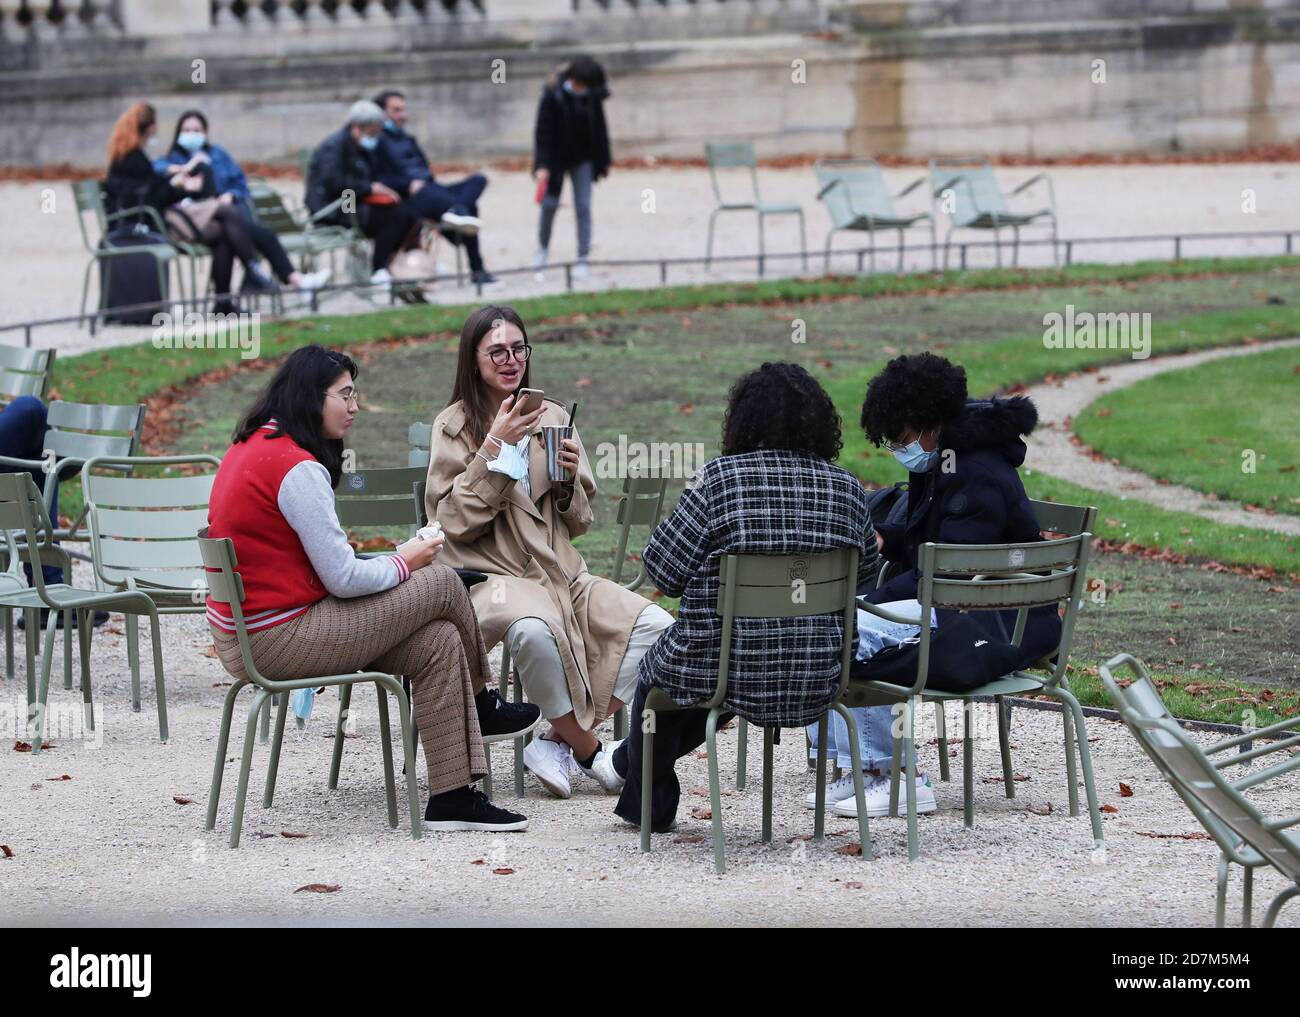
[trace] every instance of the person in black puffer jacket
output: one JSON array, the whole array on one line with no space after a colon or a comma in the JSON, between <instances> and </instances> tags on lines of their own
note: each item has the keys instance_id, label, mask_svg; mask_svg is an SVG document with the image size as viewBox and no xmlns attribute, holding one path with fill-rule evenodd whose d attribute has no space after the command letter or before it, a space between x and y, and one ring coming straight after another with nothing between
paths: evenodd
<instances>
[{"instance_id":1,"label":"person in black puffer jacket","mask_svg":"<svg viewBox=\"0 0 1300 1017\"><path fill-rule=\"evenodd\" d=\"M547 81L539 104L536 122L533 174L544 189L539 227L539 244L532 267L540 271L546 263L554 217L559 205L564 176L568 174L573 185L578 237L576 277L585 278L589 273L588 262L592 233L591 194L593 183L607 175L612 162L611 150L603 103L610 96L604 69L592 58L583 54L562 67Z\"/></svg>"}]
</instances>

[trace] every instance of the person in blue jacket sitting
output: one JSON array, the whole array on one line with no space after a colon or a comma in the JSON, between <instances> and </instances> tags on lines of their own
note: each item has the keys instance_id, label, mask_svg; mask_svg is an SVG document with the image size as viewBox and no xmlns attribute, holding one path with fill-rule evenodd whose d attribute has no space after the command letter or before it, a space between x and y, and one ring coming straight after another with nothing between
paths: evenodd
<instances>
[{"instance_id":1,"label":"person in blue jacket sitting","mask_svg":"<svg viewBox=\"0 0 1300 1017\"><path fill-rule=\"evenodd\" d=\"M477 200L488 184L486 176L476 173L458 182L448 183L435 180L430 161L414 137L406 131L407 106L404 94L397 89L387 89L377 94L373 100L384 112L387 118L378 145L376 166L377 178L404 198L406 202L424 218L439 225L440 231L449 243L463 245L470 265L472 281L480 286L496 284L499 280L486 269L481 255L477 234L482 222L478 216Z\"/></svg>"},{"instance_id":2,"label":"person in blue jacket sitting","mask_svg":"<svg viewBox=\"0 0 1300 1017\"><path fill-rule=\"evenodd\" d=\"M246 228L255 250L269 261L276 277L284 284L302 292L318 289L329 281L330 273L326 270L302 274L293 265L275 233L259 221L254 211L246 177L239 165L225 149L208 140L208 121L201 111L189 110L182 113L177 123L173 143L165 155L154 162L154 170L165 177L172 167L188 164L198 156L209 164L215 188L213 194L204 194L196 197L218 197L244 212ZM241 292L274 291L279 288L262 270L256 261L244 262L245 273Z\"/></svg>"}]
</instances>

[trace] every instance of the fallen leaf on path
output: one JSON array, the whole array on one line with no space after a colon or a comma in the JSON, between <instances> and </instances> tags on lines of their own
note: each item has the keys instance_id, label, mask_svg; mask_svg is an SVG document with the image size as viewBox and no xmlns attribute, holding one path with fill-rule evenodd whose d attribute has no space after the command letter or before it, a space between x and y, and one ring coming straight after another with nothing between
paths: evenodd
<instances>
[{"instance_id":1,"label":"fallen leaf on path","mask_svg":"<svg viewBox=\"0 0 1300 1017\"><path fill-rule=\"evenodd\" d=\"M69 781L73 779L71 776L65 773L60 776L50 778L46 778L46 782L52 782Z\"/></svg>"},{"instance_id":2,"label":"fallen leaf on path","mask_svg":"<svg viewBox=\"0 0 1300 1017\"><path fill-rule=\"evenodd\" d=\"M299 839L308 837L308 834L303 832L285 831L281 831L280 836L284 838L295 839Z\"/></svg>"},{"instance_id":3,"label":"fallen leaf on path","mask_svg":"<svg viewBox=\"0 0 1300 1017\"><path fill-rule=\"evenodd\" d=\"M682 844L696 844L705 842L706 838L701 834L692 833L680 835L674 838L673 843Z\"/></svg>"},{"instance_id":4,"label":"fallen leaf on path","mask_svg":"<svg viewBox=\"0 0 1300 1017\"><path fill-rule=\"evenodd\" d=\"M1116 806L1109 804L1105 804L1100 807L1100 812L1114 814L1120 811Z\"/></svg>"},{"instance_id":5,"label":"fallen leaf on path","mask_svg":"<svg viewBox=\"0 0 1300 1017\"><path fill-rule=\"evenodd\" d=\"M1177 833L1161 833L1142 831L1135 831L1136 835L1157 839L1169 839L1202 840L1208 841L1212 839L1209 835L1203 832Z\"/></svg>"},{"instance_id":6,"label":"fallen leaf on path","mask_svg":"<svg viewBox=\"0 0 1300 1017\"><path fill-rule=\"evenodd\" d=\"M507 875L514 874L515 870L513 868L503 867L492 869L494 874L499 875Z\"/></svg>"},{"instance_id":7,"label":"fallen leaf on path","mask_svg":"<svg viewBox=\"0 0 1300 1017\"><path fill-rule=\"evenodd\" d=\"M1134 793L1130 785L1120 781L1119 788L1121 797L1132 797Z\"/></svg>"},{"instance_id":8,"label":"fallen leaf on path","mask_svg":"<svg viewBox=\"0 0 1300 1017\"><path fill-rule=\"evenodd\" d=\"M862 852L860 843L847 843L835 849L835 853L850 856L860 856Z\"/></svg>"},{"instance_id":9,"label":"fallen leaf on path","mask_svg":"<svg viewBox=\"0 0 1300 1017\"><path fill-rule=\"evenodd\" d=\"M712 812L710 807L698 806L691 810L692 817L698 820L710 820L712 817Z\"/></svg>"},{"instance_id":10,"label":"fallen leaf on path","mask_svg":"<svg viewBox=\"0 0 1300 1017\"><path fill-rule=\"evenodd\" d=\"M193 804L195 799L183 796L173 796L173 799L176 804L183 805Z\"/></svg>"},{"instance_id":11,"label":"fallen leaf on path","mask_svg":"<svg viewBox=\"0 0 1300 1017\"><path fill-rule=\"evenodd\" d=\"M1031 805L1027 806L1027 810L1037 815L1044 816L1051 814L1053 811L1053 805L1049 800L1044 807L1039 807Z\"/></svg>"},{"instance_id":12,"label":"fallen leaf on path","mask_svg":"<svg viewBox=\"0 0 1300 1017\"><path fill-rule=\"evenodd\" d=\"M311 883L300 887L293 891L295 894L300 892L319 893L335 893L342 889L341 885L337 884Z\"/></svg>"}]
</instances>

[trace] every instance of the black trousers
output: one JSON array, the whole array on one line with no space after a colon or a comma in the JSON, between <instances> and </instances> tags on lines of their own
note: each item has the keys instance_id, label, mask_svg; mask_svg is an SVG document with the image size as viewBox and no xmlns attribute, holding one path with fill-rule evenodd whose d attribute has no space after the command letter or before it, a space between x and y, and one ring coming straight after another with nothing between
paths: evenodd
<instances>
[{"instance_id":1,"label":"black trousers","mask_svg":"<svg viewBox=\"0 0 1300 1017\"><path fill-rule=\"evenodd\" d=\"M367 205L361 220L362 232L373 240L372 272L385 268L404 243L419 221L420 216L407 202L392 205Z\"/></svg>"},{"instance_id":2,"label":"black trousers","mask_svg":"<svg viewBox=\"0 0 1300 1017\"><path fill-rule=\"evenodd\" d=\"M701 708L676 711L658 711L655 716L652 769L653 789L651 808L651 828L656 832L667 830L676 817L681 790L675 771L675 762L705 743L708 711ZM626 780L615 809L615 814L635 825L640 825L642 803L643 715L651 686L641 681L629 714L629 736L615 752L614 765L620 774L625 774ZM722 713L718 722L719 728L734 717L734 713Z\"/></svg>"},{"instance_id":3,"label":"black trousers","mask_svg":"<svg viewBox=\"0 0 1300 1017\"><path fill-rule=\"evenodd\" d=\"M212 279L216 294L227 294L231 292L231 280L235 258L245 265L257 258L257 251L252 238L251 223L246 213L233 205L220 206L200 233L199 240L212 249Z\"/></svg>"}]
</instances>

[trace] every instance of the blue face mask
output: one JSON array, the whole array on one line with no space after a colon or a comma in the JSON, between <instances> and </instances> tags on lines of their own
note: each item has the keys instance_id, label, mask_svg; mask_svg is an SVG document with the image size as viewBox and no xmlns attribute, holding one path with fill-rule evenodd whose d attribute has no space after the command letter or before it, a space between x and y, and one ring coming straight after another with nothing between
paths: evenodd
<instances>
[{"instance_id":1,"label":"blue face mask","mask_svg":"<svg viewBox=\"0 0 1300 1017\"><path fill-rule=\"evenodd\" d=\"M577 91L572 85L570 79L566 79L562 84L562 88L571 95L580 97L587 95L587 90Z\"/></svg>"},{"instance_id":2,"label":"blue face mask","mask_svg":"<svg viewBox=\"0 0 1300 1017\"><path fill-rule=\"evenodd\" d=\"M359 140L359 143L362 148L369 151L377 148L379 140L378 136L372 136L362 135Z\"/></svg>"},{"instance_id":3,"label":"blue face mask","mask_svg":"<svg viewBox=\"0 0 1300 1017\"><path fill-rule=\"evenodd\" d=\"M391 133L396 133L398 129L394 121L390 118L385 120L384 124L384 128Z\"/></svg>"},{"instance_id":4,"label":"blue face mask","mask_svg":"<svg viewBox=\"0 0 1300 1017\"><path fill-rule=\"evenodd\" d=\"M203 148L206 142L206 137L203 132L187 131L182 131L177 137L176 142L178 146L187 151L193 153Z\"/></svg>"},{"instance_id":5,"label":"blue face mask","mask_svg":"<svg viewBox=\"0 0 1300 1017\"><path fill-rule=\"evenodd\" d=\"M939 448L932 451L923 450L918 438L899 451L892 451L892 454L900 464L910 472L921 473L929 471L939 457Z\"/></svg>"}]
</instances>

